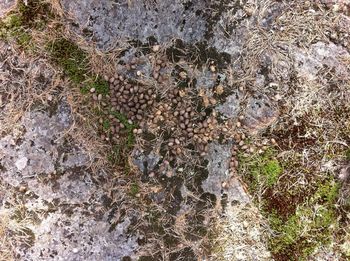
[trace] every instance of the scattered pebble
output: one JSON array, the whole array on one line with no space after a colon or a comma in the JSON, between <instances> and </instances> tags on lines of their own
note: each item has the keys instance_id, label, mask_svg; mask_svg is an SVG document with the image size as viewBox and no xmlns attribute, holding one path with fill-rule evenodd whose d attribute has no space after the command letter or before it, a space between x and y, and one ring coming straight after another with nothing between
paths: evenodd
<instances>
[{"instance_id":1,"label":"scattered pebble","mask_svg":"<svg viewBox=\"0 0 350 261\"><path fill-rule=\"evenodd\" d=\"M154 45L152 48L153 53L154 52L158 52L160 49L160 45Z\"/></svg>"}]
</instances>

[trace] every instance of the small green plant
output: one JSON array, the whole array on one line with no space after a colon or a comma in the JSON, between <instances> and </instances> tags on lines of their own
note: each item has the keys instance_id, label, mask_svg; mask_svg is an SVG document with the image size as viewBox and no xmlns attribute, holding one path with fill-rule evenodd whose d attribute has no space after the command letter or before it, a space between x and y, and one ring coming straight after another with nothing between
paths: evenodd
<instances>
[{"instance_id":1,"label":"small green plant","mask_svg":"<svg viewBox=\"0 0 350 261\"><path fill-rule=\"evenodd\" d=\"M47 22L53 15L50 11L49 5L47 2L40 0L35 0L25 3L21 0L17 1L17 5L16 9L9 14L3 21L0 21L0 37L3 39L7 39L11 38L15 40L20 46L26 49L33 49L31 30L33 29L38 30L42 30L46 27Z\"/></svg>"},{"instance_id":2,"label":"small green plant","mask_svg":"<svg viewBox=\"0 0 350 261\"><path fill-rule=\"evenodd\" d=\"M125 127L127 136L126 145L128 149L131 149L135 142L135 137L133 131L137 126L136 124L130 124L126 116L123 114L119 112L115 111L110 111L110 114L114 115Z\"/></svg>"},{"instance_id":3,"label":"small green plant","mask_svg":"<svg viewBox=\"0 0 350 261\"><path fill-rule=\"evenodd\" d=\"M350 161L350 149L347 149L345 153L346 159Z\"/></svg>"},{"instance_id":4,"label":"small green plant","mask_svg":"<svg viewBox=\"0 0 350 261\"><path fill-rule=\"evenodd\" d=\"M246 170L249 180L248 184L253 193L259 186L265 186L269 188L273 187L275 185L283 171L283 169L280 163L275 157L275 151L271 150L267 150L264 154L260 155L256 155L245 157L242 155L239 156L240 166L247 169Z\"/></svg>"},{"instance_id":5,"label":"small green plant","mask_svg":"<svg viewBox=\"0 0 350 261\"><path fill-rule=\"evenodd\" d=\"M277 181L283 170L278 161L278 160L273 159L271 160L267 160L265 163L262 167L262 173L264 176L266 180L266 183L268 187L271 187L276 184Z\"/></svg>"},{"instance_id":6,"label":"small green plant","mask_svg":"<svg viewBox=\"0 0 350 261\"><path fill-rule=\"evenodd\" d=\"M290 258L290 260L305 260L318 246L328 244L330 241L333 229L337 226L335 203L336 202L339 190L339 184L332 179L320 182L319 182L316 192L308 198L305 204L298 206L294 214L285 219L279 216L277 212L275 211L268 215L268 218L270 225L274 232L274 236L270 238L269 245L270 250L275 254L283 255Z\"/></svg>"},{"instance_id":7,"label":"small green plant","mask_svg":"<svg viewBox=\"0 0 350 261\"><path fill-rule=\"evenodd\" d=\"M111 125L109 120L104 120L102 126L103 124L103 129L105 130L109 130L110 126Z\"/></svg>"},{"instance_id":8,"label":"small green plant","mask_svg":"<svg viewBox=\"0 0 350 261\"><path fill-rule=\"evenodd\" d=\"M88 71L87 58L87 54L74 43L69 40L64 38L60 38L49 42L47 45L47 49L51 55L53 61L57 64L63 69L65 74L70 78L73 83L79 84L85 81L87 77Z\"/></svg>"},{"instance_id":9,"label":"small green plant","mask_svg":"<svg viewBox=\"0 0 350 261\"><path fill-rule=\"evenodd\" d=\"M97 94L101 94L106 95L109 93L109 87L108 82L103 79L99 76L90 84L89 85L89 89L94 88Z\"/></svg>"},{"instance_id":10,"label":"small green plant","mask_svg":"<svg viewBox=\"0 0 350 261\"><path fill-rule=\"evenodd\" d=\"M132 183L130 187L130 195L134 197L139 193L139 188L138 184L134 183Z\"/></svg>"}]
</instances>

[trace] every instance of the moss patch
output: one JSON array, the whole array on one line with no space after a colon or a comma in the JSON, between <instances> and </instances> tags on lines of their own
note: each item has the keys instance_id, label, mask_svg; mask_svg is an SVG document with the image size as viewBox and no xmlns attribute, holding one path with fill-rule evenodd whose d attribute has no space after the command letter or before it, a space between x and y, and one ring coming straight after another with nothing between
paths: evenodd
<instances>
[{"instance_id":1,"label":"moss patch","mask_svg":"<svg viewBox=\"0 0 350 261\"><path fill-rule=\"evenodd\" d=\"M78 46L72 42L64 38L60 38L52 41L48 43L47 48L50 53L52 58L55 63L59 65L63 69L65 74L70 78L72 82L78 84L86 80L87 72L87 54L82 50Z\"/></svg>"},{"instance_id":2,"label":"moss patch","mask_svg":"<svg viewBox=\"0 0 350 261\"><path fill-rule=\"evenodd\" d=\"M72 41L64 38L59 38L49 42L46 47L50 55L52 60L59 66L63 69L64 74L75 84L79 86L82 93L84 94L88 93L91 88L94 88L97 94L101 94L106 95L109 93L109 86L107 82L99 76L89 73L88 58L88 54Z\"/></svg>"},{"instance_id":3,"label":"moss patch","mask_svg":"<svg viewBox=\"0 0 350 261\"><path fill-rule=\"evenodd\" d=\"M23 1L17 1L17 5L16 9L9 14L4 20L0 21L0 37L3 39L14 39L17 43L17 44L26 49L33 49L34 45L32 42L32 36L31 34L32 30L38 30L40 31L45 29L47 23L53 16L52 12L50 12L49 3L39 0L28 1L25 5Z\"/></svg>"},{"instance_id":4,"label":"moss patch","mask_svg":"<svg viewBox=\"0 0 350 261\"><path fill-rule=\"evenodd\" d=\"M316 248L329 243L333 232L338 225L336 215L335 203L338 195L339 185L333 180L321 182L316 192L307 199L307 203L298 206L294 214L285 219L281 218L276 211L271 214L265 213L268 217L271 227L274 231L274 236L270 237L269 246L270 250L278 257L278 260L306 260L309 255L313 253Z\"/></svg>"},{"instance_id":5,"label":"moss patch","mask_svg":"<svg viewBox=\"0 0 350 261\"><path fill-rule=\"evenodd\" d=\"M266 186L270 188L277 182L279 177L282 173L283 169L281 165L275 156L276 152L271 149L266 151L263 155L255 155L247 157L240 155L239 158L241 169L240 171L242 172L244 167L246 173L249 174L245 178L250 187L251 191L255 191L258 186Z\"/></svg>"},{"instance_id":6,"label":"moss patch","mask_svg":"<svg viewBox=\"0 0 350 261\"><path fill-rule=\"evenodd\" d=\"M336 204L338 197L340 186L338 182L326 173L310 178L309 183L301 185L290 181L295 177L284 175L283 179L281 175L284 171L289 172L291 168L296 168L295 164L283 161L278 161L276 157L277 151L269 149L262 155L247 156L239 155L240 164L239 171L253 196L259 194L261 210L263 214L269 221L272 232L269 241L269 249L274 256L274 260L306 260L309 255L313 253L316 248L322 245L329 243L335 230L338 226ZM294 184L285 189L285 184Z\"/></svg>"}]
</instances>

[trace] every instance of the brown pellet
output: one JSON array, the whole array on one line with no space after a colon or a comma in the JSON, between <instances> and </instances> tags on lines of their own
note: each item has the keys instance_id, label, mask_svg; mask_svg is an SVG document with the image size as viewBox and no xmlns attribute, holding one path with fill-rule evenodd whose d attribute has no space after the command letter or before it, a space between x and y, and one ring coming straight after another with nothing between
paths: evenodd
<instances>
[{"instance_id":1,"label":"brown pellet","mask_svg":"<svg viewBox=\"0 0 350 261\"><path fill-rule=\"evenodd\" d=\"M180 147L177 147L176 149L176 153L178 154L182 154L180 153L182 152Z\"/></svg>"}]
</instances>

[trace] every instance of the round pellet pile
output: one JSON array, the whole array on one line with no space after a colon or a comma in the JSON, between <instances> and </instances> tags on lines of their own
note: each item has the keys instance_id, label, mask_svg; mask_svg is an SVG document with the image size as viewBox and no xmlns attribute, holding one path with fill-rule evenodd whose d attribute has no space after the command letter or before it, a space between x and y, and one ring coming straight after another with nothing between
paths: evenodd
<instances>
[{"instance_id":1,"label":"round pellet pile","mask_svg":"<svg viewBox=\"0 0 350 261\"><path fill-rule=\"evenodd\" d=\"M118 143L127 132L131 132L139 140L138 144L143 144L144 133L150 133L155 137L154 141L161 141L163 147L167 152L164 160L180 162L188 159L188 155L202 157L208 153L208 144L213 141L221 141L232 140L236 142L235 148L232 152L232 160L229 168L238 168L238 161L236 156L238 150L250 153L258 152L263 148L256 148L245 144L246 134L243 133L242 116L236 121L230 120L218 121L219 117L215 109L216 101L199 106L203 102L197 90L189 86L180 88L171 72L175 67L163 57L150 57L152 66L150 80L146 82L141 81L145 74L138 70L141 62L137 57L124 65L128 73L118 73L104 77L109 84L109 95L98 94L94 87L90 90L92 98L102 111L102 115L99 120L102 139ZM180 70L176 74L181 81L187 81L189 76L185 70ZM217 94L223 94L223 87L221 83L215 89ZM217 72L216 67L211 65L210 70L214 76ZM135 75L137 80L128 78L124 75Z\"/></svg>"}]
</instances>

